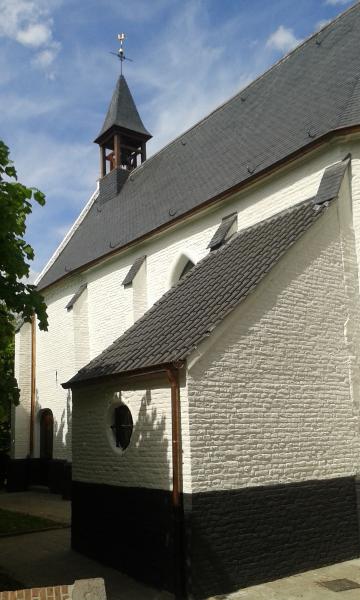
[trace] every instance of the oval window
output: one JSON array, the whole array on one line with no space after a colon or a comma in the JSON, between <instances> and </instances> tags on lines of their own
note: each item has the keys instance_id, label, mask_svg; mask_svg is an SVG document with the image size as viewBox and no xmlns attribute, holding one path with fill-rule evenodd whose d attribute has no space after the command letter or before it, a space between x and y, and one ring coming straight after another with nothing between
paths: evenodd
<instances>
[{"instance_id":1,"label":"oval window","mask_svg":"<svg viewBox=\"0 0 360 600\"><path fill-rule=\"evenodd\" d=\"M114 435L116 446L125 450L129 445L133 430L133 422L131 413L129 409L126 405L123 404L116 407L113 412L113 423L111 426Z\"/></svg>"}]
</instances>

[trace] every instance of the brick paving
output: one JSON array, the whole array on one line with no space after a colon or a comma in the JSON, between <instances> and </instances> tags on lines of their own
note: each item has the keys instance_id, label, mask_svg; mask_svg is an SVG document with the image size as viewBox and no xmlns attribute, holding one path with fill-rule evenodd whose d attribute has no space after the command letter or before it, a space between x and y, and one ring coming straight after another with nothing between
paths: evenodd
<instances>
[{"instance_id":1,"label":"brick paving","mask_svg":"<svg viewBox=\"0 0 360 600\"><path fill-rule=\"evenodd\" d=\"M41 588L25 589L14 591L6 591L0 592L0 600L69 600L69 588L66 584L61 586L57 586Z\"/></svg>"}]
</instances>

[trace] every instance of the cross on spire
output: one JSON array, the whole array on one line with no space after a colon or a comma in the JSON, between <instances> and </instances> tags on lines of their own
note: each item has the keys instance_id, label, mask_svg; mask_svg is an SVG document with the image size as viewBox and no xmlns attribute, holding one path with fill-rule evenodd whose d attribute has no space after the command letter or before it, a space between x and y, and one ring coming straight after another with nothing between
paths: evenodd
<instances>
[{"instance_id":1,"label":"cross on spire","mask_svg":"<svg viewBox=\"0 0 360 600\"><path fill-rule=\"evenodd\" d=\"M118 51L121 67L121 75L122 73L122 64L125 59L124 47L123 47L125 39L125 37L126 37L124 33L120 33L117 37L120 42L120 47Z\"/></svg>"},{"instance_id":2,"label":"cross on spire","mask_svg":"<svg viewBox=\"0 0 360 600\"><path fill-rule=\"evenodd\" d=\"M123 68L123 64L124 60L128 60L132 62L132 59L128 58L125 54L124 46L124 42L126 38L125 33L121 33L117 35L117 39L118 39L120 43L120 47L118 51L116 52L111 52L111 54L114 54L120 60L121 70L121 74L122 76Z\"/></svg>"}]
</instances>

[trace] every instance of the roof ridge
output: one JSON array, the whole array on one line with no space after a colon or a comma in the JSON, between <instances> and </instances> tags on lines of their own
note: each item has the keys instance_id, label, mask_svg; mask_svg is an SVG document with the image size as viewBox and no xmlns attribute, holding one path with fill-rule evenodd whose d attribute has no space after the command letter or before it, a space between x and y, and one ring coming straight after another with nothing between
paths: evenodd
<instances>
[{"instance_id":1,"label":"roof ridge","mask_svg":"<svg viewBox=\"0 0 360 600\"><path fill-rule=\"evenodd\" d=\"M184 136L205 122L214 114L238 98L243 93L251 88L269 73L270 73L297 52L305 45L328 28L332 26L353 10L359 8L360 0L357 0L356 3L341 13L320 29L311 34L267 69L229 98L221 103L198 121L173 139L148 158L147 160L132 171L132 175L144 168L156 157L160 155L164 151L173 144L180 140Z\"/></svg>"}]
</instances>

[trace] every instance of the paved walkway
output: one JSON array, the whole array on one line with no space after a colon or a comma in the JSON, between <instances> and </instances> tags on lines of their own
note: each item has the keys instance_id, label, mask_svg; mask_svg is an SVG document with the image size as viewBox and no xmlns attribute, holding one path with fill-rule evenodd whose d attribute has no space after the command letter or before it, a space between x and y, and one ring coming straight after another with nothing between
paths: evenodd
<instances>
[{"instance_id":1,"label":"paved walkway","mask_svg":"<svg viewBox=\"0 0 360 600\"><path fill-rule=\"evenodd\" d=\"M104 577L108 600L173 600L170 594L152 589L133 580L113 569L104 566L75 552L70 549L70 529L61 529L0 539L0 568L27 587L49 586L59 584L71 584L77 579L99 577ZM360 583L360 559L357 559L287 578L245 589L233 594L218 596L218 600L280 600L360 600L360 588L336 593L321 586L320 582L345 578Z\"/></svg>"},{"instance_id":2,"label":"paved walkway","mask_svg":"<svg viewBox=\"0 0 360 600\"><path fill-rule=\"evenodd\" d=\"M75 552L70 549L70 529L58 529L44 532L4 538L0 539L0 568L13 578L23 583L25 587L41 587L62 584L73 584L75 580L99 577L103 578L105 582L108 600L170 600L172 596L164 592L157 591L138 583L119 572L115 570L104 566Z\"/></svg>"},{"instance_id":3,"label":"paved walkway","mask_svg":"<svg viewBox=\"0 0 360 600\"><path fill-rule=\"evenodd\" d=\"M0 493L0 508L6 509L51 519L61 523L71 524L71 502L63 500L59 495L52 494L47 491L33 491L10 493Z\"/></svg>"},{"instance_id":4,"label":"paved walkway","mask_svg":"<svg viewBox=\"0 0 360 600\"><path fill-rule=\"evenodd\" d=\"M57 529L49 531L10 537L0 538L0 570L6 572L9 576L30 588L56 585L61 584L73 584L76 579L102 577L105 581L108 600L169 600L173 597L165 592L158 591L143 585L131 579L118 571L106 567L71 550L70 543L70 529ZM45 490L33 490L33 491L13 493L0 493L0 508L43 517L67 524L71 524L71 502L62 500L60 496L50 493Z\"/></svg>"},{"instance_id":5,"label":"paved walkway","mask_svg":"<svg viewBox=\"0 0 360 600\"><path fill-rule=\"evenodd\" d=\"M70 529L66 528L0 539L0 569L16 580L22 582L26 588L62 584L71 584L77 579L101 577L105 580L108 600L169 600L173 598L170 594L152 589L133 580L118 571L106 567L71 550L70 545ZM320 583L338 579L348 579L360 584L360 558L264 584L248 588L229 595L217 596L218 600L360 600L360 588L339 592L333 592ZM58 496L45 492L34 491L21 493L0 494L0 507L45 517L66 523L70 523L70 502L64 501Z\"/></svg>"},{"instance_id":6,"label":"paved walkway","mask_svg":"<svg viewBox=\"0 0 360 600\"><path fill-rule=\"evenodd\" d=\"M341 579L347 579L360 584L360 559L349 561L310 571L301 574L248 588L235 593L219 597L215 597L219 600L262 600L360 600L360 588L339 592L335 592L328 589L321 584L332 580Z\"/></svg>"}]
</instances>

